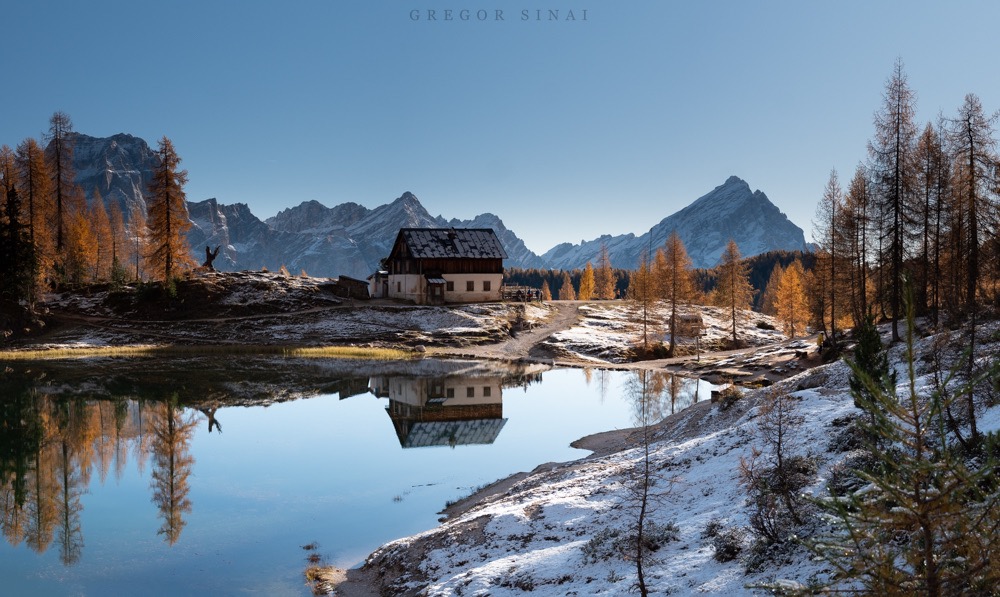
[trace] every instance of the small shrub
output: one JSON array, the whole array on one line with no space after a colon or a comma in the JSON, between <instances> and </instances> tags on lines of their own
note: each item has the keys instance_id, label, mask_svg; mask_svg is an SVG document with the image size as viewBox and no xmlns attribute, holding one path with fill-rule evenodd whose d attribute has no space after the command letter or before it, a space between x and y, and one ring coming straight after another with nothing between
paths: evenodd
<instances>
[{"instance_id":1,"label":"small shrub","mask_svg":"<svg viewBox=\"0 0 1000 597\"><path fill-rule=\"evenodd\" d=\"M721 391L718 398L719 409L722 411L726 411L737 403L743 396L742 392L739 388L732 384Z\"/></svg>"},{"instance_id":2,"label":"small shrub","mask_svg":"<svg viewBox=\"0 0 1000 597\"><path fill-rule=\"evenodd\" d=\"M747 535L744 529L737 527L720 530L713 538L712 544L715 551L713 557L718 563L726 563L737 559L743 551Z\"/></svg>"},{"instance_id":3,"label":"small shrub","mask_svg":"<svg viewBox=\"0 0 1000 597\"><path fill-rule=\"evenodd\" d=\"M764 320L758 320L755 325L759 329L774 331L776 328L774 325Z\"/></svg>"}]
</instances>

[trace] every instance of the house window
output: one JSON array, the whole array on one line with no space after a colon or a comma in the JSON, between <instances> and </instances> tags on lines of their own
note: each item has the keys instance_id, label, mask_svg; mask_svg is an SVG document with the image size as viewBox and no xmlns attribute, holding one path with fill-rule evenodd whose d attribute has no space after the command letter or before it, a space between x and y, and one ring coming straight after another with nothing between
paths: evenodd
<instances>
[{"instance_id":1,"label":"house window","mask_svg":"<svg viewBox=\"0 0 1000 597\"><path fill-rule=\"evenodd\" d=\"M475 392L474 387L467 387L466 397L471 398L475 397Z\"/></svg>"},{"instance_id":2,"label":"house window","mask_svg":"<svg viewBox=\"0 0 1000 597\"><path fill-rule=\"evenodd\" d=\"M484 386L483 389L483 397L491 397L491 387L489 386Z\"/></svg>"},{"instance_id":3,"label":"house window","mask_svg":"<svg viewBox=\"0 0 1000 597\"><path fill-rule=\"evenodd\" d=\"M397 281L396 290L397 293L401 293L401 282Z\"/></svg>"},{"instance_id":4,"label":"house window","mask_svg":"<svg viewBox=\"0 0 1000 597\"><path fill-rule=\"evenodd\" d=\"M446 397L449 398L454 398L455 396L455 392L454 388L447 388L446 391Z\"/></svg>"},{"instance_id":5,"label":"house window","mask_svg":"<svg viewBox=\"0 0 1000 597\"><path fill-rule=\"evenodd\" d=\"M447 281L446 284L446 289L449 293L454 291L454 282L452 281Z\"/></svg>"},{"instance_id":6,"label":"house window","mask_svg":"<svg viewBox=\"0 0 1000 597\"><path fill-rule=\"evenodd\" d=\"M489 281L484 281L483 284L483 291L487 291L487 292L491 290L491 282Z\"/></svg>"},{"instance_id":7,"label":"house window","mask_svg":"<svg viewBox=\"0 0 1000 597\"><path fill-rule=\"evenodd\" d=\"M469 280L471 281L467 281L466 288L466 290L470 292L474 291L474 281Z\"/></svg>"}]
</instances>

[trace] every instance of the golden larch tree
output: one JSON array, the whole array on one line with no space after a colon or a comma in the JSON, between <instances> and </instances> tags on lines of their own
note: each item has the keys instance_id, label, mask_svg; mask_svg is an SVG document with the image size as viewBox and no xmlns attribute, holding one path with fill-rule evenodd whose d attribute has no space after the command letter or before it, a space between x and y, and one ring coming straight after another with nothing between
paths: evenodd
<instances>
[{"instance_id":1,"label":"golden larch tree","mask_svg":"<svg viewBox=\"0 0 1000 597\"><path fill-rule=\"evenodd\" d=\"M773 267L764 290L761 297L760 306L760 311L765 314L775 316L777 313L777 294L781 279L785 270L778 261Z\"/></svg>"},{"instance_id":2,"label":"golden larch tree","mask_svg":"<svg viewBox=\"0 0 1000 597\"><path fill-rule=\"evenodd\" d=\"M660 297L660 291L658 281L655 277L648 253L643 250L638 269L630 273L628 288L626 292L627 299L635 305L642 325L642 332L641 336L643 349L648 351L649 345L649 336L652 332L654 312L657 303Z\"/></svg>"},{"instance_id":3,"label":"golden larch tree","mask_svg":"<svg viewBox=\"0 0 1000 597\"><path fill-rule=\"evenodd\" d=\"M93 248L94 252L93 275L94 281L110 280L113 261L113 237L111 222L102 197L99 191L96 187L93 194L90 210L90 223L92 228L95 244Z\"/></svg>"},{"instance_id":4,"label":"golden larch tree","mask_svg":"<svg viewBox=\"0 0 1000 597\"><path fill-rule=\"evenodd\" d=\"M558 300L576 300L576 296L570 275L568 271L564 271L562 277L561 284L558 293Z\"/></svg>"},{"instance_id":5,"label":"golden larch tree","mask_svg":"<svg viewBox=\"0 0 1000 597\"><path fill-rule=\"evenodd\" d=\"M551 301L552 299L551 291L547 280L543 280L541 288L541 301Z\"/></svg>"},{"instance_id":6,"label":"golden larch tree","mask_svg":"<svg viewBox=\"0 0 1000 597\"><path fill-rule=\"evenodd\" d=\"M606 245L602 244L598 260L598 266L595 272L595 293L594 298L605 300L610 300L615 298L616 290L615 292L616 281L614 272L611 264L608 250Z\"/></svg>"},{"instance_id":7,"label":"golden larch tree","mask_svg":"<svg viewBox=\"0 0 1000 597\"><path fill-rule=\"evenodd\" d=\"M592 299L595 291L595 283L594 272L592 264L588 261L581 275L577 299L586 301Z\"/></svg>"},{"instance_id":8,"label":"golden larch tree","mask_svg":"<svg viewBox=\"0 0 1000 597\"><path fill-rule=\"evenodd\" d=\"M654 277L659 285L659 296L669 305L670 311L668 324L669 330L669 356L673 357L676 345L678 314L679 306L690 303L694 295L693 264L679 235L674 231L669 236L663 248L657 251L656 259L654 267Z\"/></svg>"},{"instance_id":9,"label":"golden larch tree","mask_svg":"<svg viewBox=\"0 0 1000 597\"><path fill-rule=\"evenodd\" d=\"M809 308L804 283L804 271L800 262L796 260L785 270L778 283L775 302L777 317L782 324L784 333L791 338L795 338L797 333L804 332L809 316Z\"/></svg>"},{"instance_id":10,"label":"golden larch tree","mask_svg":"<svg viewBox=\"0 0 1000 597\"><path fill-rule=\"evenodd\" d=\"M147 201L148 217L147 224L149 235L150 248L149 259L151 269L166 282L175 277L181 269L194 265L186 235L191 226L186 205L186 196L183 188L187 181L187 171L178 169L181 159L177 154L171 141L165 136L159 141L157 155L159 161L149 186L149 195Z\"/></svg>"},{"instance_id":11,"label":"golden larch tree","mask_svg":"<svg viewBox=\"0 0 1000 597\"><path fill-rule=\"evenodd\" d=\"M36 261L36 283L40 285L43 279L51 277L53 260L54 244L52 233L53 213L51 201L49 170L44 158L44 152L35 139L28 138L18 145L15 155L15 166L17 174L18 189L23 207L27 212L26 222L29 228L29 238L34 250Z\"/></svg>"},{"instance_id":12,"label":"golden larch tree","mask_svg":"<svg viewBox=\"0 0 1000 597\"><path fill-rule=\"evenodd\" d=\"M734 240L730 239L722 255L720 265L716 268L717 278L716 299L719 305L726 308L730 313L730 317L733 347L737 347L739 343L738 336L738 324L745 312L751 308L754 294L754 290L749 278L749 265L741 259L741 254Z\"/></svg>"}]
</instances>

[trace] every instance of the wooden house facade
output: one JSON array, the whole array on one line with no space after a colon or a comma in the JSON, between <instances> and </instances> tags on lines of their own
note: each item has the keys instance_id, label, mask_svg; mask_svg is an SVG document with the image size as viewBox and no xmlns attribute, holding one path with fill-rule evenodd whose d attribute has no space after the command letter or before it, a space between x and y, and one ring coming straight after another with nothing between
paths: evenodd
<instances>
[{"instance_id":1,"label":"wooden house facade","mask_svg":"<svg viewBox=\"0 0 1000 597\"><path fill-rule=\"evenodd\" d=\"M400 230L385 264L385 278L371 282L380 286L372 294L424 304L433 304L500 301L502 296L503 262L507 255L493 229L423 228L405 228Z\"/></svg>"}]
</instances>

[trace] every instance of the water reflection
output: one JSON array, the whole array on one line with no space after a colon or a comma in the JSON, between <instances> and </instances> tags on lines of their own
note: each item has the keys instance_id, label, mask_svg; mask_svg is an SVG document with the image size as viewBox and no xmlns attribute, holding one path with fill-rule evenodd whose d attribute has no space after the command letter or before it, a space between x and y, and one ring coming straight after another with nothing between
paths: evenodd
<instances>
[{"instance_id":1,"label":"water reflection","mask_svg":"<svg viewBox=\"0 0 1000 597\"><path fill-rule=\"evenodd\" d=\"M507 420L503 416L502 394L503 378L499 376L456 376L440 378L384 377L371 378L371 392L377 397L390 399L386 409L402 448L493 444Z\"/></svg>"},{"instance_id":2,"label":"water reflection","mask_svg":"<svg viewBox=\"0 0 1000 597\"><path fill-rule=\"evenodd\" d=\"M334 545L338 565L352 565L382 542L427 528L435 519L436 508L477 486L544 461L575 458L570 442L586 434L631 426L626 374L599 370L583 372L456 361L360 364L329 361L209 360L178 361L100 361L11 365L0 372L0 530L10 547L0 545L0 572L18 577L15 593L51 592L52 584L79 578L97 594L115 591L101 579L124 583L159 574L163 594L182 594L209 580L223 592L274 577L282 545L290 545L290 585L297 588L298 546L314 539ZM708 396L706 389L655 371L649 373L645 401L658 418ZM64 593L82 591L63 583ZM452 449L409 449L449 445Z\"/></svg>"},{"instance_id":3,"label":"water reflection","mask_svg":"<svg viewBox=\"0 0 1000 597\"><path fill-rule=\"evenodd\" d=\"M264 405L291 399L336 394L341 400L367 394L390 399L386 408L402 448L451 445L493 444L504 425L502 398L503 387L522 386L541 381L541 373L518 368L498 372L467 363L400 365L403 370L425 375L402 375L386 365L375 376L359 375L352 365L294 363L294 381L276 370L273 363L246 363L228 370L204 370L196 360L161 371L132 363L132 368L99 363L85 368L57 364L20 369L5 368L0 383L0 499L0 529L11 546L23 545L40 554L57 544L61 563L70 567L79 561L85 546L81 497L87 492L95 469L103 486L111 473L120 480L131 458L139 471L151 463L149 495L161 523L156 533L170 546L179 541L193 507L189 480L196 465L191 449L196 427L207 421L208 432L223 433L216 415L221 405Z\"/></svg>"}]
</instances>

